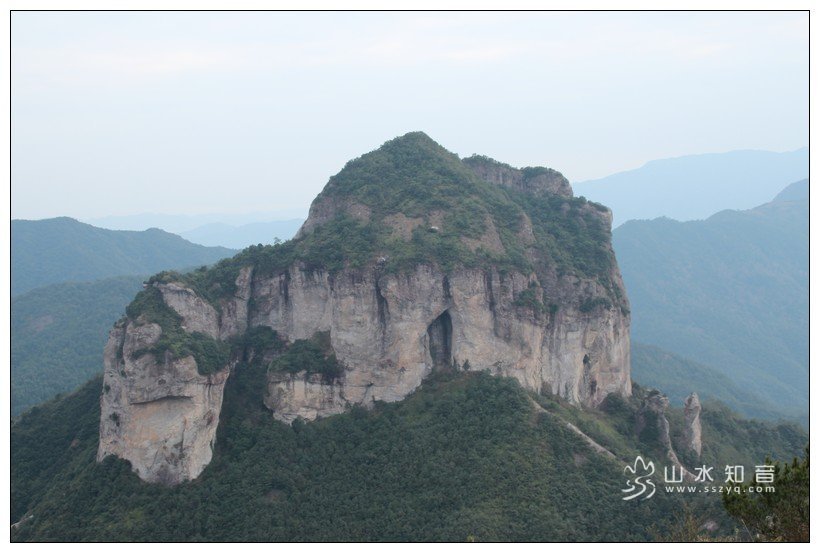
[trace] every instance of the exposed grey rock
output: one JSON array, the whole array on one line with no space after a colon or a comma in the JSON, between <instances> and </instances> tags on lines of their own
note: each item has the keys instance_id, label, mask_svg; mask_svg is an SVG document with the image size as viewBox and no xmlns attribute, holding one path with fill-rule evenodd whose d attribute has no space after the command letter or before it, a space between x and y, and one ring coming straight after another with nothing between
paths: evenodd
<instances>
[{"instance_id":1,"label":"exposed grey rock","mask_svg":"<svg viewBox=\"0 0 820 553\"><path fill-rule=\"evenodd\" d=\"M225 382L229 372L229 367L208 376L198 374L195 359L190 356L174 360L167 355L160 359L146 351L158 341L161 331L159 325L128 321L113 328L104 352L104 386L101 401L100 441L97 460L112 454L130 461L135 472L144 480L172 485L197 477L211 460Z\"/></svg>"},{"instance_id":2,"label":"exposed grey rock","mask_svg":"<svg viewBox=\"0 0 820 553\"><path fill-rule=\"evenodd\" d=\"M684 406L684 448L692 451L699 459L702 452L701 425L700 417L701 409L701 405L698 397L696 393L692 393L686 398Z\"/></svg>"},{"instance_id":3,"label":"exposed grey rock","mask_svg":"<svg viewBox=\"0 0 820 553\"><path fill-rule=\"evenodd\" d=\"M637 428L636 430L639 435L647 425L655 425L657 430L659 443L664 451L668 460L674 465L675 469L681 471L685 480L690 481L694 481L695 477L680 461L673 447L670 435L670 429L666 414L669 404L668 398L656 390L651 390L648 395L644 400L638 415Z\"/></svg>"},{"instance_id":4,"label":"exposed grey rock","mask_svg":"<svg viewBox=\"0 0 820 553\"><path fill-rule=\"evenodd\" d=\"M573 195L570 183L560 172L544 167L533 167L522 169L518 169L484 156L474 156L461 160L481 178L488 182L521 192L530 193L550 193L568 197Z\"/></svg>"},{"instance_id":5,"label":"exposed grey rock","mask_svg":"<svg viewBox=\"0 0 820 553\"><path fill-rule=\"evenodd\" d=\"M318 332L329 332L332 347L339 361L348 367L341 379L327 383L318 375L269 373L265 401L276 419L288 423L299 417L309 420L338 413L355 404L370 406L375 401L399 401L417 388L429 373L469 361L470 370L488 370L495 374L514 377L527 389L554 393L577 405L596 406L610 393L630 395L629 318L616 307L600 307L585 313L579 307L584 298L604 294L597 281L565 276L544 284L518 272L500 273L494 269L462 269L446 274L431 265L420 265L410 274L382 274L377 264L365 270L343 272L334 276L296 264L285 273L269 276L254 274L249 266L240 271L234 296L223 302L220 312L181 284L160 285L165 301L181 315L187 329L227 338L253 326L266 325L288 340L308 339ZM160 326L130 320L113 330L105 354L105 383L99 459L111 453L129 460L143 479L173 484L196 477L210 460L228 367L213 375L199 376L194 358L158 358L146 351L160 339ZM534 283L555 298L557 310L537 316L530 307L515 305L515 298Z\"/></svg>"},{"instance_id":6,"label":"exposed grey rock","mask_svg":"<svg viewBox=\"0 0 820 553\"><path fill-rule=\"evenodd\" d=\"M171 283L165 284L159 283L154 286L160 290L164 302L182 317L182 328L190 333L201 332L213 338L219 338L219 324L217 310L203 299L197 296L195 292L180 283Z\"/></svg>"},{"instance_id":7,"label":"exposed grey rock","mask_svg":"<svg viewBox=\"0 0 820 553\"><path fill-rule=\"evenodd\" d=\"M350 368L334 387L309 379L297 385L294 378L270 374L268 390L275 417L289 422L302 398L310 403L310 418L336 413L345 404L369 404L376 400L398 401L414 390L434 369L468 361L472 370L484 370L518 379L526 388L536 391L547 390L577 404L596 406L610 393L630 394L628 317L614 307L583 314L577 305L589 293L601 293L596 282L569 278L557 279L554 285L564 296L553 316L534 318L531 309L514 305L515 297L530 286L531 278L518 273L500 274L493 269L462 269L446 275L432 266L422 265L409 275L381 275L378 270L344 274L333 278L322 271L306 271L294 265L287 274L254 280L255 296L250 325L267 325L289 340L310 338L315 332L329 332L336 357Z\"/></svg>"},{"instance_id":8,"label":"exposed grey rock","mask_svg":"<svg viewBox=\"0 0 820 553\"><path fill-rule=\"evenodd\" d=\"M235 283L236 290L232 298L221 300L221 310L219 330L219 337L224 340L243 333L247 330L248 314L248 308L249 302L252 296L252 283L253 267L248 266L241 269Z\"/></svg>"}]
</instances>

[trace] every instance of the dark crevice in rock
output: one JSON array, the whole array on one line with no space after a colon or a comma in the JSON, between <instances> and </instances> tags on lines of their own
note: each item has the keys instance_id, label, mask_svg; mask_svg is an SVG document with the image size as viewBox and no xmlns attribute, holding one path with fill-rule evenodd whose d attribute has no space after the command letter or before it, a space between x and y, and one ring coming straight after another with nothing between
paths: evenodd
<instances>
[{"instance_id":1,"label":"dark crevice in rock","mask_svg":"<svg viewBox=\"0 0 820 553\"><path fill-rule=\"evenodd\" d=\"M375 278L375 292L376 296L378 321L381 337L381 351L384 352L386 347L387 333L389 314L389 310L388 303L381 290L379 279Z\"/></svg>"},{"instance_id":2,"label":"dark crevice in rock","mask_svg":"<svg viewBox=\"0 0 820 553\"><path fill-rule=\"evenodd\" d=\"M252 265L248 277L248 296L245 300L246 309L245 320L245 333L252 328L252 322L253 299L255 296L255 287L256 267Z\"/></svg>"},{"instance_id":3,"label":"dark crevice in rock","mask_svg":"<svg viewBox=\"0 0 820 553\"><path fill-rule=\"evenodd\" d=\"M280 279L279 283L280 287L280 295L283 299L285 305L288 311L292 310L291 309L290 298L289 293L290 273L285 271L284 278Z\"/></svg>"},{"instance_id":4,"label":"dark crevice in rock","mask_svg":"<svg viewBox=\"0 0 820 553\"><path fill-rule=\"evenodd\" d=\"M451 370L453 362L452 355L452 336L453 334L451 317L448 311L445 311L429 325L427 330L429 347L430 354L434 371Z\"/></svg>"}]
</instances>

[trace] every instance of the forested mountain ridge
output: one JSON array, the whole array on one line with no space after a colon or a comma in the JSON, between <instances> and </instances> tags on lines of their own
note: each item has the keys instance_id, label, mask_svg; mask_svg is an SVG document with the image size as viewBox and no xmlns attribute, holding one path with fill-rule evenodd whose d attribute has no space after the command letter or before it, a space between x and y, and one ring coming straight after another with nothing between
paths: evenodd
<instances>
[{"instance_id":1,"label":"forested mountain ridge","mask_svg":"<svg viewBox=\"0 0 820 553\"><path fill-rule=\"evenodd\" d=\"M635 399L605 404L602 410L579 410L557 397L526 393L515 380L474 373L437 374L403 402L379 404L371 411L360 409L312 423L288 426L272 421L262 401L265 364L244 362L230 377L213 462L198 480L171 488L141 481L126 462L110 457L100 464L96 462L101 378L96 378L73 394L37 407L11 427L11 512L13 541L644 541L658 538L674 527L685 504L718 527L710 536L733 535L735 524L725 516L717 498L680 496L660 490L648 501L623 501L624 467L639 453L663 466L657 433L634 431L645 392L638 389ZM711 463L754 463L768 455L778 459L798 455L807 438L798 428L742 421L723 408L703 404L704 461ZM566 426L569 421L616 454L617 460L598 453ZM674 408L669 414L673 439L682 432L683 411Z\"/></svg>"},{"instance_id":2,"label":"forested mountain ridge","mask_svg":"<svg viewBox=\"0 0 820 553\"><path fill-rule=\"evenodd\" d=\"M151 274L161 270L207 265L234 254L235 250L217 247L210 248L191 243L178 236L156 229L141 231L114 231L95 227L67 217L42 220L11 220L11 291L14 296L44 285L75 281L89 281L124 275Z\"/></svg>"},{"instance_id":3,"label":"forested mountain ridge","mask_svg":"<svg viewBox=\"0 0 820 553\"><path fill-rule=\"evenodd\" d=\"M808 226L809 220L808 181L801 181L792 185L771 202L746 211L722 211L703 221L680 222L662 218L649 221L631 221L614 230L613 240L629 295L633 317L632 336L635 341L655 346L717 369L733 383L760 397L783 416L804 417L808 407ZM763 414L743 409L747 414Z\"/></svg>"},{"instance_id":4,"label":"forested mountain ridge","mask_svg":"<svg viewBox=\"0 0 820 553\"><path fill-rule=\"evenodd\" d=\"M611 215L606 208L572 196L570 184L556 171L542 167L517 169L482 156L460 159L421 133L410 133L348 163L325 187L296 239L278 245L249 247L233 258L183 274L167 270L148 279L112 329L104 356L104 374L68 396L34 407L11 425L11 522L14 541L221 541L642 541L670 535L687 506L706 519L709 537L731 537L736 527L721 508L719 494L676 494L660 489L648 500L624 501L625 469L640 455L661 470L666 463L693 472L699 463L753 465L768 457L787 460L806 446L807 434L794 424L745 421L720 404L688 394L685 410L679 409L685 383L675 382L671 406L661 392L643 387L630 379L630 308L610 243ZM648 375L688 366L679 357L666 367L662 351L643 360Z\"/></svg>"},{"instance_id":5,"label":"forested mountain ridge","mask_svg":"<svg viewBox=\"0 0 820 553\"><path fill-rule=\"evenodd\" d=\"M11 303L11 411L13 417L30 407L46 400L57 394L70 392L102 371L103 351L111 325L124 315L125 306L141 288L145 277L137 276L124 276L83 283L63 283L44 286L12 298Z\"/></svg>"}]
</instances>

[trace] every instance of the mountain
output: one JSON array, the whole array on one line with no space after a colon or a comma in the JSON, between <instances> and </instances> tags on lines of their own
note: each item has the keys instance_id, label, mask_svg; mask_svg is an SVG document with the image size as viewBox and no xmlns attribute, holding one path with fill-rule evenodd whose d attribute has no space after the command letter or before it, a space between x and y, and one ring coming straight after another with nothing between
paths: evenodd
<instances>
[{"instance_id":1,"label":"mountain","mask_svg":"<svg viewBox=\"0 0 820 553\"><path fill-rule=\"evenodd\" d=\"M34 221L11 220L11 290L13 296L53 283L76 281L89 281L121 275L148 274L165 269L180 268L211 264L236 252L226 248L209 248L191 243L177 236L158 229L150 229L142 232L128 231L112 231L91 226L67 217Z\"/></svg>"},{"instance_id":2,"label":"mountain","mask_svg":"<svg viewBox=\"0 0 820 553\"><path fill-rule=\"evenodd\" d=\"M652 219L663 216L682 221L704 219L723 209L748 209L769 201L786 183L808 178L809 154L807 147L791 152L780 153L748 150L716 154L703 154L651 161L640 168L615 174L607 177L572 184L576 193L609 206L613 212L615 227L631 219Z\"/></svg>"},{"instance_id":3,"label":"mountain","mask_svg":"<svg viewBox=\"0 0 820 553\"><path fill-rule=\"evenodd\" d=\"M304 207L297 209L283 209L251 212L245 213L213 213L192 215L151 213L100 217L87 219L82 221L98 227L116 230L127 230L140 231L152 228L159 228L168 232L181 235L196 228L212 224L222 224L237 227L260 222L293 220L297 218L304 219L305 215Z\"/></svg>"},{"instance_id":4,"label":"mountain","mask_svg":"<svg viewBox=\"0 0 820 553\"><path fill-rule=\"evenodd\" d=\"M126 276L85 283L65 283L48 285L12 298L11 303L11 414L16 416L26 409L58 394L72 391L102 370L102 353L110 328L124 313L124 306L141 288L145 277Z\"/></svg>"},{"instance_id":5,"label":"mountain","mask_svg":"<svg viewBox=\"0 0 820 553\"><path fill-rule=\"evenodd\" d=\"M662 466L664 460L652 455L659 438L651 432L634 433L642 399L606 403L602 411L577 409L555 397L527 394L515 380L478 373L437 374L401 403L379 403L370 410L359 409L308 424L283 425L272 420L263 403L265 365L243 365L229 377L213 462L197 481L172 488L141 482L127 462L111 457L97 464L101 377L96 378L74 394L35 408L11 427L11 541L648 541L668 533L686 505L715 528L711 536L733 535L735 526L722 512L718 497L668 493L659 485L655 496L645 501L623 501L624 467L640 453ZM711 466L742 463L749 467L767 457L786 460L799 453L808 436L794 426L754 423L740 419L721 407L703 404L703 461ZM673 438L682 432L683 413L679 410L669 414ZM617 453L617 459L591 448L589 438Z\"/></svg>"},{"instance_id":6,"label":"mountain","mask_svg":"<svg viewBox=\"0 0 820 553\"><path fill-rule=\"evenodd\" d=\"M663 350L657 347L632 341L632 378L643 385L663 391L674 404L681 404L693 391L703 400L714 400L724 404L734 411L753 418L775 420L784 418L785 414L776 404L765 400L760 396L737 384L719 370Z\"/></svg>"},{"instance_id":7,"label":"mountain","mask_svg":"<svg viewBox=\"0 0 820 553\"><path fill-rule=\"evenodd\" d=\"M795 182L788 186L774 198L773 202L800 201L809 201L809 183L808 178L800 181Z\"/></svg>"},{"instance_id":8,"label":"mountain","mask_svg":"<svg viewBox=\"0 0 820 553\"><path fill-rule=\"evenodd\" d=\"M630 221L615 230L613 240L629 294L633 317L632 336L635 341L653 345L718 370L736 385L761 398L783 416L805 416L808 408L808 317L809 207L806 194L796 192L807 189L807 181L788 187L776 200L747 211L723 211L703 221L681 222L661 218L650 221Z\"/></svg>"},{"instance_id":9,"label":"mountain","mask_svg":"<svg viewBox=\"0 0 820 553\"><path fill-rule=\"evenodd\" d=\"M152 277L126 310L127 317L115 325L106 347L99 458L113 455L130 461L143 480L173 484L196 478L210 462L226 383L244 343L254 344L250 355L269 358L265 403L275 419L288 423L300 418L311 420L382 401L399 401L414 391L428 374L466 368L514 377L530 390L549 390L578 405L597 406L611 393L629 396L629 308L610 242L610 213L606 208L574 197L568 182L559 172L545 168L516 169L482 156L461 160L422 133L410 133L348 163L325 187L311 205L309 217L293 240L271 246L253 246L213 267L184 274L165 272ZM279 339L290 345L288 351L277 353ZM145 427L156 429L146 440Z\"/></svg>"},{"instance_id":10,"label":"mountain","mask_svg":"<svg viewBox=\"0 0 820 553\"><path fill-rule=\"evenodd\" d=\"M731 535L736 527L721 508L719 495L665 491L624 502L651 474L636 475L641 460L650 462L657 477L667 465L689 476L698 464L758 463L767 456L786 460L806 446L807 434L793 424L764 424L740 419L724 406L688 394L684 409L672 408L663 393L642 387L630 379L630 308L611 245L611 214L606 208L574 197L567 179L551 168L515 168L482 156L460 159L422 133L410 133L350 162L325 186L296 237L286 243L249 247L232 258L183 274L167 270L150 278L114 325L104 350L104 372L75 393L30 409L11 428L11 513L13 541L202 540L255 541L371 541L644 540L669 534L686 509L699 513L712 536Z\"/></svg>"},{"instance_id":11,"label":"mountain","mask_svg":"<svg viewBox=\"0 0 820 553\"><path fill-rule=\"evenodd\" d=\"M209 246L221 246L241 249L251 245L266 244L273 244L275 239L288 240L294 236L304 221L303 219L291 219L280 221L256 222L237 226L220 223L210 223L179 234L184 238L194 243Z\"/></svg>"}]
</instances>

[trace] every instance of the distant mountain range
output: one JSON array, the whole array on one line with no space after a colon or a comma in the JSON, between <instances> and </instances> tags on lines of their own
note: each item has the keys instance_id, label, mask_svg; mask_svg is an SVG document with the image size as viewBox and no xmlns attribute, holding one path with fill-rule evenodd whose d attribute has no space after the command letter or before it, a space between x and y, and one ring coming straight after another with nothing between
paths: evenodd
<instances>
[{"instance_id":1,"label":"distant mountain range","mask_svg":"<svg viewBox=\"0 0 820 553\"><path fill-rule=\"evenodd\" d=\"M157 229L142 231L114 231L95 227L67 217L34 221L11 220L11 290L13 297L38 287L54 283L74 281L90 281L113 276L155 273L167 269L177 269L209 264L234 254L236 250L220 247L206 247L192 243L176 235Z\"/></svg>"},{"instance_id":2,"label":"distant mountain range","mask_svg":"<svg viewBox=\"0 0 820 553\"><path fill-rule=\"evenodd\" d=\"M182 237L194 243L209 246L220 246L241 249L251 245L264 244L273 244L276 238L282 241L288 240L294 236L304 221L303 219L292 219L280 221L258 222L237 226L221 223L213 223L201 226L189 231L180 233Z\"/></svg>"},{"instance_id":3,"label":"distant mountain range","mask_svg":"<svg viewBox=\"0 0 820 553\"><path fill-rule=\"evenodd\" d=\"M716 400L723 403L734 411L748 417L759 419L777 420L795 415L784 412L771 402L737 384L722 372L714 368L654 346L632 341L632 380L643 386L661 390L670 400L673 405L680 406L692 392L697 393L701 400ZM808 422L800 417L794 417L801 422Z\"/></svg>"},{"instance_id":4,"label":"distant mountain range","mask_svg":"<svg viewBox=\"0 0 820 553\"><path fill-rule=\"evenodd\" d=\"M804 180L790 186L770 202L750 210L720 212L703 221L679 222L664 218L647 221L629 221L614 231L613 242L631 303L633 340L658 347L717 370L737 387L764 400L757 413L753 406L741 407L742 397L734 405L747 413L760 415L772 409L786 416L804 416L808 409L808 239L808 181ZM654 378L653 383L663 389L674 387L668 379ZM692 379L692 387L698 387L698 370L687 376Z\"/></svg>"},{"instance_id":5,"label":"distant mountain range","mask_svg":"<svg viewBox=\"0 0 820 553\"><path fill-rule=\"evenodd\" d=\"M233 227L238 227L255 223L276 222L297 219L303 219L307 214L307 208L302 209L285 209L244 213L216 213L189 215L183 214L170 214L148 213L90 218L83 221L92 225L113 230L145 230L149 228L160 228L169 232L180 235L206 225L221 224Z\"/></svg>"},{"instance_id":6,"label":"distant mountain range","mask_svg":"<svg viewBox=\"0 0 820 553\"><path fill-rule=\"evenodd\" d=\"M605 205L613 209L614 227L634 219L651 219L662 216L682 221L704 219L723 209L749 209L769 201L786 183L808 178L809 153L806 147L794 151L782 153L748 150L714 154L693 155L651 161L640 168L615 174L599 179L573 183L574 193Z\"/></svg>"},{"instance_id":7,"label":"distant mountain range","mask_svg":"<svg viewBox=\"0 0 820 553\"><path fill-rule=\"evenodd\" d=\"M677 401L691 391L720 400L745 415L766 418L789 417L803 420L807 410L808 344L808 180L799 181L785 188L770 202L746 211L722 211L703 221L679 222L664 217L649 221L631 221L615 230L613 242L632 303L633 377L641 384L662 389ZM49 286L12 302L12 360L14 413L59 392L69 391L99 369L105 331L132 297L142 277L130 277L97 282L86 289L79 285ZM205 248L163 231L121 232L96 228L65 217L45 221L12 221L12 289L14 296L44 283L67 280L90 280L124 274L146 275L169 268L182 268L211 263L234 252L226 248ZM212 223L184 233L192 242L241 246L289 239L302 222L301 218L284 221L244 224ZM43 367L50 367L62 375L51 382L58 386L35 393ZM87 308L81 299L93 288L112 301ZM74 336L67 327L87 321L83 336Z\"/></svg>"}]
</instances>

